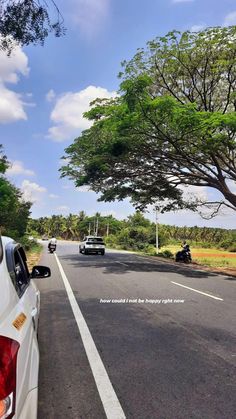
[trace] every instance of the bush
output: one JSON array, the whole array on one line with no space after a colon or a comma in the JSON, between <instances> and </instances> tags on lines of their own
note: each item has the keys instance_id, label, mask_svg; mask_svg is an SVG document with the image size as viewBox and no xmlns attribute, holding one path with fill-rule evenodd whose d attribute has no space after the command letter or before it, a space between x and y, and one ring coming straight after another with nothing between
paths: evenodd
<instances>
[{"instance_id":1,"label":"bush","mask_svg":"<svg viewBox=\"0 0 236 419\"><path fill-rule=\"evenodd\" d=\"M229 249L234 247L235 249L235 245L233 241L231 240L225 240L219 243L219 247L224 249L225 250L229 250Z\"/></svg>"},{"instance_id":2,"label":"bush","mask_svg":"<svg viewBox=\"0 0 236 419\"><path fill-rule=\"evenodd\" d=\"M236 245L233 245L229 247L228 250L228 251L233 253L236 252Z\"/></svg>"},{"instance_id":3,"label":"bush","mask_svg":"<svg viewBox=\"0 0 236 419\"><path fill-rule=\"evenodd\" d=\"M169 250L167 249L163 251L158 253L157 256L163 257L166 258L174 258L174 254Z\"/></svg>"},{"instance_id":4,"label":"bush","mask_svg":"<svg viewBox=\"0 0 236 419\"><path fill-rule=\"evenodd\" d=\"M39 245L36 240L32 239L29 239L28 236L24 236L16 239L18 240L16 241L19 241L26 251L32 250L34 248L39 246Z\"/></svg>"},{"instance_id":5,"label":"bush","mask_svg":"<svg viewBox=\"0 0 236 419\"><path fill-rule=\"evenodd\" d=\"M111 235L108 236L104 238L104 241L106 245L107 246L109 247L110 245L111 247L117 244L116 236L111 234Z\"/></svg>"},{"instance_id":6,"label":"bush","mask_svg":"<svg viewBox=\"0 0 236 419\"><path fill-rule=\"evenodd\" d=\"M148 245L146 249L145 248L145 252L149 255L154 256L156 255L156 248L154 246L150 245Z\"/></svg>"}]
</instances>

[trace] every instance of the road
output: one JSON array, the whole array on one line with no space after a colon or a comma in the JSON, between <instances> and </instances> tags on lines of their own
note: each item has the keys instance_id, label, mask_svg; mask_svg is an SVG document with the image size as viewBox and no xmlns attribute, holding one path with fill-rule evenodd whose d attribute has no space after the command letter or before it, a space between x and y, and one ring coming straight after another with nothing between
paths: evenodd
<instances>
[{"instance_id":1,"label":"road","mask_svg":"<svg viewBox=\"0 0 236 419\"><path fill-rule=\"evenodd\" d=\"M39 382L39 419L77 418L88 419L119 419L123 418L148 419L236 419L236 278L197 271L185 266L161 262L133 254L116 251L107 251L106 255L79 255L77 243L59 242L56 255L47 254L46 247L40 263L52 267L52 278L37 281L41 294L41 313L39 331L41 362Z\"/></svg>"}]
</instances>

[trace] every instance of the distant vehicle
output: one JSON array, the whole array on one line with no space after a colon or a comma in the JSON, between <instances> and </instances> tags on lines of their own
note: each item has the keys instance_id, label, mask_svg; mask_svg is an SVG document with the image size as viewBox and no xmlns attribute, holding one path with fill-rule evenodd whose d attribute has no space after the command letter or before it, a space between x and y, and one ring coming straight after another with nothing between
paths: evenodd
<instances>
[{"instance_id":1,"label":"distant vehicle","mask_svg":"<svg viewBox=\"0 0 236 419\"><path fill-rule=\"evenodd\" d=\"M18 243L7 237L0 237L0 284L1 288L0 297L0 418L8 419L12 418L23 419L28 418L33 419L37 418L38 383L39 353L37 337L37 331L40 306L40 293L33 278L46 278L50 276L50 269L44 266L34 266L32 272L29 273L26 257L23 247Z\"/></svg>"},{"instance_id":2,"label":"distant vehicle","mask_svg":"<svg viewBox=\"0 0 236 419\"><path fill-rule=\"evenodd\" d=\"M93 253L104 255L105 255L105 245L102 237L92 236L86 236L83 240L79 245L79 252L82 253L86 254Z\"/></svg>"},{"instance_id":3,"label":"distant vehicle","mask_svg":"<svg viewBox=\"0 0 236 419\"><path fill-rule=\"evenodd\" d=\"M42 240L46 240L45 241L49 239L47 235L43 235L42 238Z\"/></svg>"},{"instance_id":4,"label":"distant vehicle","mask_svg":"<svg viewBox=\"0 0 236 419\"><path fill-rule=\"evenodd\" d=\"M49 242L48 249L50 253L54 253L56 250L56 244L50 243Z\"/></svg>"}]
</instances>

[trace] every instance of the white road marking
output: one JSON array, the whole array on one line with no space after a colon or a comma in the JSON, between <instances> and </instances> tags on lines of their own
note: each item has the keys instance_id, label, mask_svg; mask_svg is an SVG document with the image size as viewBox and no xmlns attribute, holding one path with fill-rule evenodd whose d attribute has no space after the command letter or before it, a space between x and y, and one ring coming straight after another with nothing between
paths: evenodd
<instances>
[{"instance_id":1,"label":"white road marking","mask_svg":"<svg viewBox=\"0 0 236 419\"><path fill-rule=\"evenodd\" d=\"M73 313L77 323L78 327L84 346L88 359L95 381L107 418L110 419L125 419L126 417L118 399L109 378L96 347L88 327L77 302L72 289L59 260L57 255L54 253L65 287Z\"/></svg>"},{"instance_id":2,"label":"white road marking","mask_svg":"<svg viewBox=\"0 0 236 419\"><path fill-rule=\"evenodd\" d=\"M209 294L195 289L189 287L182 284L177 283L173 281L170 282L172 283L179 286L183 287L198 293L209 297L217 300L224 301L223 299Z\"/></svg>"}]
</instances>

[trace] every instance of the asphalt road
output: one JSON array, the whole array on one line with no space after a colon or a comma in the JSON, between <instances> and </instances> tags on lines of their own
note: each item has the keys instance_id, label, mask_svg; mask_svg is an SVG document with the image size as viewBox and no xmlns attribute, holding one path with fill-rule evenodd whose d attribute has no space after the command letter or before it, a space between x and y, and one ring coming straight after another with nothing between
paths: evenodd
<instances>
[{"instance_id":1,"label":"asphalt road","mask_svg":"<svg viewBox=\"0 0 236 419\"><path fill-rule=\"evenodd\" d=\"M51 267L53 277L37 281L41 292L41 313L39 331L41 362L39 384L39 419L81 418L86 419L120 419L124 417L138 419L236 419L236 282L235 278L197 271L185 266L154 261L150 258L114 251L107 251L106 255L79 255L77 243L59 242L56 256L44 252L41 263Z\"/></svg>"}]
</instances>

